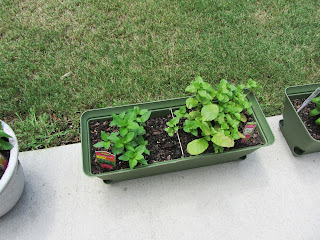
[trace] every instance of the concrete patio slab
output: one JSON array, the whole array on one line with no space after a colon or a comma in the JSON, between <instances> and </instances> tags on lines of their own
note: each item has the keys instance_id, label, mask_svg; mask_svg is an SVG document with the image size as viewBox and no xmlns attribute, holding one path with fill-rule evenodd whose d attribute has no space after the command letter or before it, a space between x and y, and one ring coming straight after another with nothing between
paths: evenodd
<instances>
[{"instance_id":1,"label":"concrete patio slab","mask_svg":"<svg viewBox=\"0 0 320 240\"><path fill-rule=\"evenodd\" d=\"M279 129L278 122L282 117L276 116L267 118L276 139L274 145L260 149L249 155L245 161L227 163L139 179L107 185L97 178L90 178L84 175L82 169L80 144L76 144L41 150L20 153L20 160L25 172L25 188L21 199L11 211L0 219L0 239L12 240L39 239L190 239L320 239L320 152L297 158L292 155Z\"/></svg>"}]
</instances>

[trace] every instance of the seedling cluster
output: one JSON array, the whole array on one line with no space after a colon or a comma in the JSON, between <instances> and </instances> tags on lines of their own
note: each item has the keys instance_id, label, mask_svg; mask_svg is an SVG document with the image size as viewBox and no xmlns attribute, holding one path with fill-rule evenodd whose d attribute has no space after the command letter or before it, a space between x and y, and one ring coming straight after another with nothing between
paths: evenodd
<instances>
[{"instance_id":1,"label":"seedling cluster","mask_svg":"<svg viewBox=\"0 0 320 240\"><path fill-rule=\"evenodd\" d=\"M120 155L119 159L124 161L128 161L131 169L132 169L139 163L146 165L148 164L143 155L144 154L150 155L150 153L146 146L149 143L143 137L146 133L144 127L146 121L150 118L151 112L145 109L140 110L137 106L132 109L122 112L118 115L112 114L113 119L109 126L116 126L119 128L119 132L114 132L109 135L105 132L101 130L101 137L103 141L96 143L93 147L100 148L104 148L108 150L111 146L112 153L115 155Z\"/></svg>"},{"instance_id":2,"label":"seedling cluster","mask_svg":"<svg viewBox=\"0 0 320 240\"><path fill-rule=\"evenodd\" d=\"M208 83L204 82L201 77L196 77L186 89L186 92L196 95L191 97L186 100L186 106L181 107L179 110L174 111L175 116L167 123L168 127L165 129L171 137L179 128L178 123L182 120L184 120L182 130L199 138L192 141L187 145L187 151L192 155L197 155L203 153L209 147L209 143L212 142L215 152L223 152L225 147L229 148L234 146L234 140L246 137L238 130L240 123L247 121L244 111L251 115L252 111L251 107L252 103L246 97L248 93L260 87L255 81L249 79L246 85L241 84L237 86L232 85L227 81L223 79L215 88ZM247 93L244 92L244 88L248 89Z\"/></svg>"},{"instance_id":3,"label":"seedling cluster","mask_svg":"<svg viewBox=\"0 0 320 240\"><path fill-rule=\"evenodd\" d=\"M316 108L315 108L310 112L310 116L312 117L320 115L320 97L317 97L313 99L312 102L316 104ZM318 125L320 125L320 117L314 122Z\"/></svg>"}]
</instances>

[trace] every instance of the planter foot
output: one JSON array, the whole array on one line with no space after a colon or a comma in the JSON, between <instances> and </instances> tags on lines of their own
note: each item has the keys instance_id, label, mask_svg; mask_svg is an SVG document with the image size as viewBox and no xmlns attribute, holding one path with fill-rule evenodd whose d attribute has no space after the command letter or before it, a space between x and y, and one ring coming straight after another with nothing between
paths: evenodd
<instances>
[{"instance_id":1,"label":"planter foot","mask_svg":"<svg viewBox=\"0 0 320 240\"><path fill-rule=\"evenodd\" d=\"M247 155L245 155L241 157L240 156L239 160L245 160L247 157Z\"/></svg>"},{"instance_id":2,"label":"planter foot","mask_svg":"<svg viewBox=\"0 0 320 240\"><path fill-rule=\"evenodd\" d=\"M284 123L283 119L279 121L279 126L282 127L283 127Z\"/></svg>"},{"instance_id":3,"label":"planter foot","mask_svg":"<svg viewBox=\"0 0 320 240\"><path fill-rule=\"evenodd\" d=\"M112 180L104 180L102 181L106 184L111 184L112 182Z\"/></svg>"},{"instance_id":4,"label":"planter foot","mask_svg":"<svg viewBox=\"0 0 320 240\"><path fill-rule=\"evenodd\" d=\"M299 156L304 154L305 151L301 149L298 147L294 147L293 149L295 154Z\"/></svg>"}]
</instances>

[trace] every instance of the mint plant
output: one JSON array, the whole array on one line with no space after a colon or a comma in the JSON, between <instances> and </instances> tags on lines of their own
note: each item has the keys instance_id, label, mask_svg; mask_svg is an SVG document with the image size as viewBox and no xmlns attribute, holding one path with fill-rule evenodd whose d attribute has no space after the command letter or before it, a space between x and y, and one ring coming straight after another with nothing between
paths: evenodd
<instances>
[{"instance_id":1,"label":"mint plant","mask_svg":"<svg viewBox=\"0 0 320 240\"><path fill-rule=\"evenodd\" d=\"M315 97L317 98L312 99L312 102L316 104L316 108L315 108L310 112L310 116L313 117L319 115L320 115L320 97ZM314 122L318 125L320 125L320 117Z\"/></svg>"},{"instance_id":2,"label":"mint plant","mask_svg":"<svg viewBox=\"0 0 320 240\"><path fill-rule=\"evenodd\" d=\"M0 150L11 150L13 148L12 144L11 144L7 141L4 139L2 138L12 138L12 137L4 132L0 123Z\"/></svg>"},{"instance_id":3,"label":"mint plant","mask_svg":"<svg viewBox=\"0 0 320 240\"><path fill-rule=\"evenodd\" d=\"M230 148L234 146L234 140L246 137L238 130L241 121L246 123L247 119L243 112L246 110L249 114L252 114L251 104L246 97L248 95L244 93L244 88L253 91L261 86L251 79L249 79L246 85L241 84L237 86L232 85L227 81L223 79L215 88L208 83L204 82L201 77L196 77L185 90L185 91L196 95L186 100L186 107L184 106L174 112L175 116L167 123L168 127L164 130L171 136L180 129L177 125L182 118L184 120L182 130L200 138L191 141L187 146L187 151L192 155L197 155L203 153L209 147L209 143L212 142L215 152L223 152L224 147Z\"/></svg>"},{"instance_id":4,"label":"mint plant","mask_svg":"<svg viewBox=\"0 0 320 240\"><path fill-rule=\"evenodd\" d=\"M151 112L146 109L140 110L138 106L123 112L118 115L112 114L113 119L109 126L116 126L119 128L119 132L114 132L109 135L105 132L101 130L101 137L103 141L96 143L93 147L100 148L104 148L108 150L111 146L112 153L115 155L122 155L118 158L124 161L128 161L131 169L132 169L139 163L147 166L147 162L144 158L143 153L150 155L149 151L146 147L149 141L145 141L143 136L146 132L144 128L146 121L150 118Z\"/></svg>"}]
</instances>

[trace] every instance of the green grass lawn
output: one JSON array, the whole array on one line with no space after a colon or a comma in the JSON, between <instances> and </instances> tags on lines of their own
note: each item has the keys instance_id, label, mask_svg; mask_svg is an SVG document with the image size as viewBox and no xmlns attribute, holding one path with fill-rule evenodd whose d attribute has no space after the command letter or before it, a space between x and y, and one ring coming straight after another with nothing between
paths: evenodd
<instances>
[{"instance_id":1,"label":"green grass lawn","mask_svg":"<svg viewBox=\"0 0 320 240\"><path fill-rule=\"evenodd\" d=\"M80 1L31 0L19 1L1 0L0 8L0 117L13 126L19 138L21 151L59 145L79 141L79 121L81 113L87 109L186 96L184 89L195 76L199 75L213 84L224 78L236 84L252 78L263 86L260 99L261 106L267 116L281 114L283 101L283 91L286 86L319 82L320 52L320 14L318 1L257 1L161 0L130 1L126 0Z\"/></svg>"}]
</instances>

